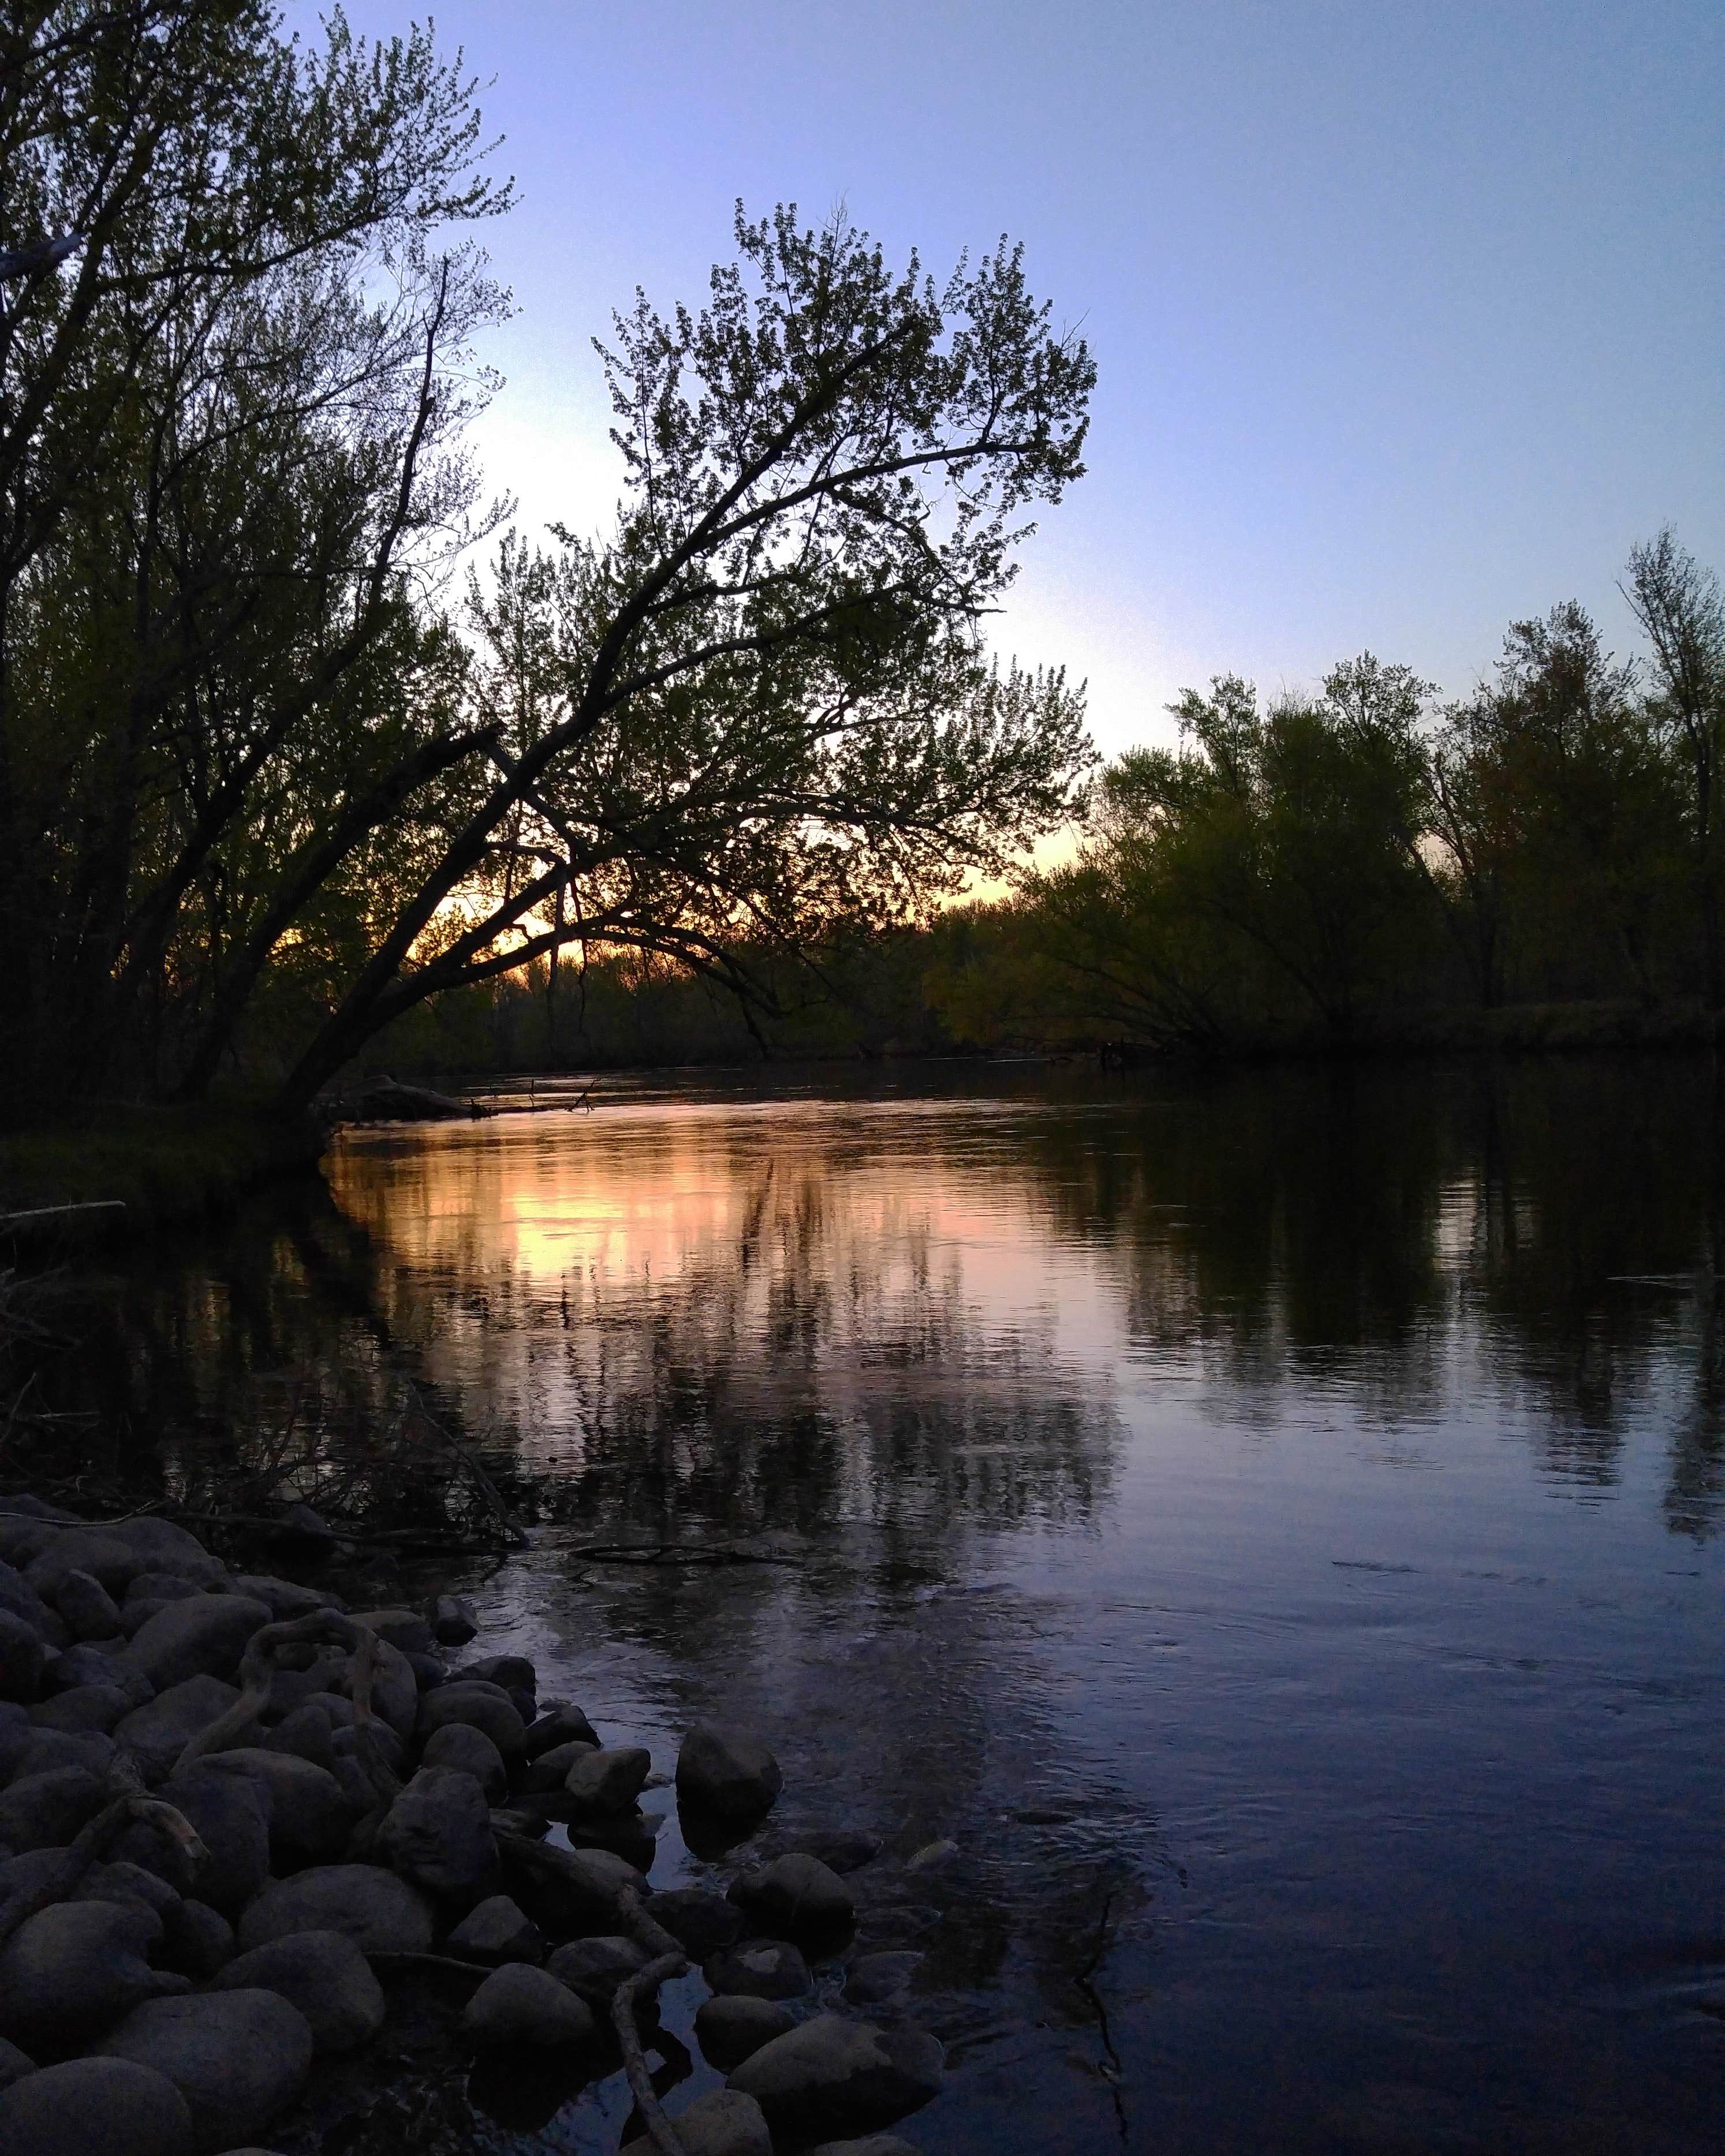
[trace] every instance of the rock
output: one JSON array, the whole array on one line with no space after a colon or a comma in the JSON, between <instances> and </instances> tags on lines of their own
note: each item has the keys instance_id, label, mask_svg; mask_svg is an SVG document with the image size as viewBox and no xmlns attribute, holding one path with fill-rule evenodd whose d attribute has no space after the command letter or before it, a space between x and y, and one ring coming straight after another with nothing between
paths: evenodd
<instances>
[{"instance_id":1,"label":"rock","mask_svg":"<svg viewBox=\"0 0 1725 2156\"><path fill-rule=\"evenodd\" d=\"M583 1812L612 1814L632 1809L652 1765L649 1751L643 1748L600 1749L579 1747L563 1781L565 1791L574 1804Z\"/></svg>"},{"instance_id":2,"label":"rock","mask_svg":"<svg viewBox=\"0 0 1725 2156\"><path fill-rule=\"evenodd\" d=\"M249 1638L273 1619L267 1604L243 1596L221 1594L171 1603L140 1629L124 1650L125 1656L144 1671L161 1692L200 1674L228 1680L234 1676Z\"/></svg>"},{"instance_id":3,"label":"rock","mask_svg":"<svg viewBox=\"0 0 1725 2156\"><path fill-rule=\"evenodd\" d=\"M145 1568L142 1559L114 1532L86 1527L56 1530L23 1568L25 1577L44 1598L53 1601L59 1580L74 1569L93 1576L110 1594L123 1594L133 1578Z\"/></svg>"},{"instance_id":4,"label":"rock","mask_svg":"<svg viewBox=\"0 0 1725 2156\"><path fill-rule=\"evenodd\" d=\"M290 1712L276 1727L264 1732L259 1741L262 1749L290 1754L323 1769L327 1774L335 1774L337 1758L331 1722L318 1706L310 1701Z\"/></svg>"},{"instance_id":5,"label":"rock","mask_svg":"<svg viewBox=\"0 0 1725 2156\"><path fill-rule=\"evenodd\" d=\"M704 1964L703 1973L711 1989L717 1994L737 1994L779 2001L803 1995L810 1989L813 1979L803 1955L795 1946L780 1941L757 1939L721 1950Z\"/></svg>"},{"instance_id":6,"label":"rock","mask_svg":"<svg viewBox=\"0 0 1725 2156\"><path fill-rule=\"evenodd\" d=\"M105 1799L103 1783L95 1774L81 1767L69 1766L19 1777L0 1793L0 1845L21 1853L46 1847L64 1847L102 1807Z\"/></svg>"},{"instance_id":7,"label":"rock","mask_svg":"<svg viewBox=\"0 0 1725 2156\"><path fill-rule=\"evenodd\" d=\"M122 1605L122 1615L126 1607L141 1601L163 1602L198 1597L205 1591L196 1583L177 1573L147 1571L136 1574L126 1588ZM268 1600L267 1596L259 1596L259 1599Z\"/></svg>"},{"instance_id":8,"label":"rock","mask_svg":"<svg viewBox=\"0 0 1725 2156\"><path fill-rule=\"evenodd\" d=\"M270 1794L267 1786L245 1770L216 1767L203 1759L161 1785L157 1794L181 1811L209 1852L185 1886L216 1910L233 1919L263 1888L270 1872ZM119 1847L135 1861L180 1884L175 1875L183 1861L176 1849L147 1828L129 1828Z\"/></svg>"},{"instance_id":9,"label":"rock","mask_svg":"<svg viewBox=\"0 0 1725 2156\"><path fill-rule=\"evenodd\" d=\"M145 1956L162 1934L162 1919L154 1910L138 1902L77 1901L54 1903L24 1922L0 1953L0 2030L38 2056L82 2048L143 2001L190 1989L185 1978L150 1968Z\"/></svg>"},{"instance_id":10,"label":"rock","mask_svg":"<svg viewBox=\"0 0 1725 2156\"><path fill-rule=\"evenodd\" d=\"M504 1868L516 1897L549 1935L562 1939L616 1923L619 1895L624 1887L644 1896L648 1886L642 1872L608 1850L581 1848L527 1853L508 1849L503 1852Z\"/></svg>"},{"instance_id":11,"label":"rock","mask_svg":"<svg viewBox=\"0 0 1725 2156\"><path fill-rule=\"evenodd\" d=\"M121 1604L121 1622L122 1633L129 1641L151 1619L169 1605L169 1598L150 1597L136 1600L127 1599ZM203 1591L192 1587L188 1592L198 1594Z\"/></svg>"},{"instance_id":12,"label":"rock","mask_svg":"<svg viewBox=\"0 0 1725 2156\"><path fill-rule=\"evenodd\" d=\"M82 1642L68 1647L44 1675L44 1689L45 1695L89 1686L116 1686L124 1691L134 1707L146 1704L155 1697L155 1686L142 1671L125 1660L110 1647Z\"/></svg>"},{"instance_id":13,"label":"rock","mask_svg":"<svg viewBox=\"0 0 1725 2156\"><path fill-rule=\"evenodd\" d=\"M0 2091L3 2091L26 2075L37 2071L36 2062L18 2046L0 2037Z\"/></svg>"},{"instance_id":14,"label":"rock","mask_svg":"<svg viewBox=\"0 0 1725 2156\"><path fill-rule=\"evenodd\" d=\"M227 1711L239 1697L238 1688L212 1676L196 1676L162 1691L146 1706L133 1710L114 1729L116 1744L135 1757L143 1779L151 1786L171 1773L189 1741Z\"/></svg>"},{"instance_id":15,"label":"rock","mask_svg":"<svg viewBox=\"0 0 1725 2156\"><path fill-rule=\"evenodd\" d=\"M569 1771L581 1758L599 1748L578 1739L549 1748L531 1761L527 1767L523 1786L527 1794L562 1792Z\"/></svg>"},{"instance_id":16,"label":"rock","mask_svg":"<svg viewBox=\"0 0 1725 2156\"><path fill-rule=\"evenodd\" d=\"M273 1990L221 1989L183 1998L155 1999L133 2010L100 2047L103 2056L130 2059L162 2072L178 2088L191 2113L195 2138L207 2149L226 2150L249 2140L295 2101L305 2083L314 2053L311 2031L302 2013Z\"/></svg>"},{"instance_id":17,"label":"rock","mask_svg":"<svg viewBox=\"0 0 1725 2156\"><path fill-rule=\"evenodd\" d=\"M618 1986L644 1968L651 1957L630 1938L619 1935L603 1935L578 1940L557 1948L546 1964L550 1974L596 2008L608 2011Z\"/></svg>"},{"instance_id":18,"label":"rock","mask_svg":"<svg viewBox=\"0 0 1725 2156\"><path fill-rule=\"evenodd\" d=\"M595 2019L585 2002L542 1969L516 1962L497 1969L484 1980L468 2004L463 2016L463 2028L476 2047L485 2049L518 2046L538 2048L571 2046L591 2041L596 2032Z\"/></svg>"},{"instance_id":19,"label":"rock","mask_svg":"<svg viewBox=\"0 0 1725 2156\"><path fill-rule=\"evenodd\" d=\"M236 1941L232 1926L217 1910L198 1899L177 1897L162 1912L163 1937L157 1954L162 1964L198 1982L206 1982L233 1959Z\"/></svg>"},{"instance_id":20,"label":"rock","mask_svg":"<svg viewBox=\"0 0 1725 2156\"><path fill-rule=\"evenodd\" d=\"M235 1748L206 1756L197 1763L199 1767L226 1767L253 1774L268 1789L270 1801L270 1851L272 1863L278 1871L297 1869L305 1864L331 1861L344 1851L353 1820L353 1810L332 1773L295 1753L260 1746Z\"/></svg>"},{"instance_id":21,"label":"rock","mask_svg":"<svg viewBox=\"0 0 1725 2156\"><path fill-rule=\"evenodd\" d=\"M40 1637L44 1637L51 1613L33 1585L11 1564L0 1560L0 1608L16 1616Z\"/></svg>"},{"instance_id":22,"label":"rock","mask_svg":"<svg viewBox=\"0 0 1725 2156\"><path fill-rule=\"evenodd\" d=\"M957 1854L957 1844L951 1840L941 1839L923 1845L906 1860L904 1869L909 1872L926 1872L941 1868Z\"/></svg>"},{"instance_id":23,"label":"rock","mask_svg":"<svg viewBox=\"0 0 1725 2156\"><path fill-rule=\"evenodd\" d=\"M500 1690L489 1685L453 1679L418 1701L416 1727L422 1742L449 1722L459 1722L481 1730L491 1741L506 1760L521 1757L526 1729L513 1703Z\"/></svg>"},{"instance_id":24,"label":"rock","mask_svg":"<svg viewBox=\"0 0 1725 2156\"><path fill-rule=\"evenodd\" d=\"M819 1939L850 1927L854 1921L854 1902L842 1881L816 1857L794 1852L779 1857L763 1867L744 1873L731 1889L731 1897L748 1911L761 1928L800 1940Z\"/></svg>"},{"instance_id":25,"label":"rock","mask_svg":"<svg viewBox=\"0 0 1725 2156\"><path fill-rule=\"evenodd\" d=\"M0 2094L0 2145L9 2156L186 2156L195 2131L187 2106L173 2082L159 2072L126 2059L80 2058L33 2073Z\"/></svg>"},{"instance_id":26,"label":"rock","mask_svg":"<svg viewBox=\"0 0 1725 2156\"><path fill-rule=\"evenodd\" d=\"M680 1750L675 1773L679 1802L731 1819L752 1817L768 1810L783 1787L783 1774L776 1758L761 1739L747 1732L700 1724L687 1734Z\"/></svg>"},{"instance_id":27,"label":"rock","mask_svg":"<svg viewBox=\"0 0 1725 2156\"><path fill-rule=\"evenodd\" d=\"M28 1704L37 1700L46 1658L44 1640L33 1627L9 1609L0 1609L0 1699Z\"/></svg>"},{"instance_id":28,"label":"rock","mask_svg":"<svg viewBox=\"0 0 1725 2156\"><path fill-rule=\"evenodd\" d=\"M600 1740L583 1712L577 1707L564 1705L539 1717L526 1732L522 1752L531 1762L555 1749L572 1743L598 1747Z\"/></svg>"},{"instance_id":29,"label":"rock","mask_svg":"<svg viewBox=\"0 0 1725 2156\"><path fill-rule=\"evenodd\" d=\"M386 1640L379 1640L375 1649L372 1700L374 1712L400 1737L409 1739L415 1732L420 1697L417 1679L404 1655ZM331 1688L352 1694L352 1665L331 1682Z\"/></svg>"},{"instance_id":30,"label":"rock","mask_svg":"<svg viewBox=\"0 0 1725 2156\"><path fill-rule=\"evenodd\" d=\"M140 1561L140 1568L183 1578L205 1588L227 1582L227 1568L189 1530L160 1517L148 1516L114 1524L104 1532L135 1551Z\"/></svg>"},{"instance_id":31,"label":"rock","mask_svg":"<svg viewBox=\"0 0 1725 2156\"><path fill-rule=\"evenodd\" d=\"M141 1902L163 1917L165 1923L169 1912L181 1906L181 1898L176 1890L161 1877L126 1860L92 1864L68 1899Z\"/></svg>"},{"instance_id":32,"label":"rock","mask_svg":"<svg viewBox=\"0 0 1725 2156\"><path fill-rule=\"evenodd\" d=\"M446 1950L459 1956L496 1965L517 1962L537 1964L544 1958L545 1942L538 1929L509 1896L498 1894L480 1902L448 1935Z\"/></svg>"},{"instance_id":33,"label":"rock","mask_svg":"<svg viewBox=\"0 0 1725 2156\"><path fill-rule=\"evenodd\" d=\"M124 1717L134 1711L134 1702L126 1691L110 1685L86 1685L56 1693L53 1697L29 1709L33 1727L75 1733L94 1731L105 1734L112 1731Z\"/></svg>"},{"instance_id":34,"label":"rock","mask_svg":"<svg viewBox=\"0 0 1725 2156\"><path fill-rule=\"evenodd\" d=\"M841 1829L806 1838L807 1851L820 1859L834 1872L842 1876L861 1868L879 1855L882 1845L879 1836L861 1830Z\"/></svg>"},{"instance_id":35,"label":"rock","mask_svg":"<svg viewBox=\"0 0 1725 2156\"><path fill-rule=\"evenodd\" d=\"M28 1740L13 1761L12 1779L15 1782L27 1777L77 1766L100 1778L106 1775L116 1751L113 1740L98 1731L64 1731L39 1727L33 1722Z\"/></svg>"},{"instance_id":36,"label":"rock","mask_svg":"<svg viewBox=\"0 0 1725 2156\"><path fill-rule=\"evenodd\" d=\"M435 1640L440 1645L455 1646L465 1645L475 1636L479 1629L472 1602L465 1597L445 1594L435 1598L431 1614L431 1626Z\"/></svg>"},{"instance_id":37,"label":"rock","mask_svg":"<svg viewBox=\"0 0 1725 2156\"><path fill-rule=\"evenodd\" d=\"M90 1573L74 1568L61 1574L54 1590L53 1601L74 1641L89 1641L116 1638L121 1633L118 1608L104 1587Z\"/></svg>"},{"instance_id":38,"label":"rock","mask_svg":"<svg viewBox=\"0 0 1725 2156\"><path fill-rule=\"evenodd\" d=\"M468 1774L479 1782L490 1804L498 1803L508 1794L508 1769L495 1743L480 1729L467 1722L448 1722L433 1732L421 1755L421 1766L451 1768Z\"/></svg>"},{"instance_id":39,"label":"rock","mask_svg":"<svg viewBox=\"0 0 1725 2156\"><path fill-rule=\"evenodd\" d=\"M234 1575L230 1584L234 1593L267 1604L277 1622L291 1621L326 1609L340 1611L346 1608L340 1597L322 1590L266 1574Z\"/></svg>"},{"instance_id":40,"label":"rock","mask_svg":"<svg viewBox=\"0 0 1725 2156\"><path fill-rule=\"evenodd\" d=\"M906 1950L886 1950L860 1956L850 1964L845 1990L845 1999L854 2005L876 2005L889 1999L904 1989L926 1957L921 1953Z\"/></svg>"},{"instance_id":41,"label":"rock","mask_svg":"<svg viewBox=\"0 0 1725 2156\"><path fill-rule=\"evenodd\" d=\"M655 1919L696 1959L703 1960L722 1948L734 1943L744 1929L742 1912L723 1896L698 1887L670 1889L655 1895L652 1906Z\"/></svg>"},{"instance_id":42,"label":"rock","mask_svg":"<svg viewBox=\"0 0 1725 2156\"><path fill-rule=\"evenodd\" d=\"M395 1800L377 1832L377 1853L398 1873L435 1895L470 1897L496 1874L498 1860L485 1795L475 1777L459 1769L435 1767L421 1768Z\"/></svg>"},{"instance_id":43,"label":"rock","mask_svg":"<svg viewBox=\"0 0 1725 2156\"><path fill-rule=\"evenodd\" d=\"M536 1673L534 1663L528 1657L507 1654L480 1659L452 1673L453 1681L480 1681L491 1683L511 1694L524 1693L531 1697L536 1694Z\"/></svg>"},{"instance_id":44,"label":"rock","mask_svg":"<svg viewBox=\"0 0 1725 2156\"><path fill-rule=\"evenodd\" d=\"M418 1691L422 1694L439 1686L447 1681L447 1669L436 1653L406 1652L404 1657L413 1674Z\"/></svg>"},{"instance_id":45,"label":"rock","mask_svg":"<svg viewBox=\"0 0 1725 2156\"><path fill-rule=\"evenodd\" d=\"M215 1989L260 1989L279 1994L300 2010L310 2027L317 2055L347 2053L372 2040L382 2028L387 2010L384 1993L359 1946L346 1933L328 1930L296 1932L267 1943L229 1961L215 1979Z\"/></svg>"},{"instance_id":46,"label":"rock","mask_svg":"<svg viewBox=\"0 0 1725 2156\"><path fill-rule=\"evenodd\" d=\"M922 2156L922 2153L900 2137L889 2133L878 2133L860 2138L824 2142L809 2153L809 2156Z\"/></svg>"},{"instance_id":47,"label":"rock","mask_svg":"<svg viewBox=\"0 0 1725 2156\"><path fill-rule=\"evenodd\" d=\"M931 2100L940 2092L944 2068L944 2050L933 2036L911 2029L885 2029L824 2014L767 2044L732 2073L728 2085L756 2097L775 2135L813 2137L863 2133L891 2124Z\"/></svg>"},{"instance_id":48,"label":"rock","mask_svg":"<svg viewBox=\"0 0 1725 2156\"><path fill-rule=\"evenodd\" d=\"M242 1953L300 1931L336 1930L346 1934L367 1953L429 1951L434 1930L432 1908L420 1892L393 1874L367 1864L318 1866L266 1888L243 1912L237 1930Z\"/></svg>"},{"instance_id":49,"label":"rock","mask_svg":"<svg viewBox=\"0 0 1725 2156\"><path fill-rule=\"evenodd\" d=\"M716 2089L695 2100L671 2119L672 2128L686 2156L773 2156L773 2143L764 2113L754 2099L737 2090ZM642 2136L624 2144L623 2156L652 2156L654 2145L649 2136Z\"/></svg>"},{"instance_id":50,"label":"rock","mask_svg":"<svg viewBox=\"0 0 1725 2156\"><path fill-rule=\"evenodd\" d=\"M784 2006L768 1999L734 1994L718 1995L704 2001L696 2014L695 2030L701 2049L708 2062L722 2072L729 2072L763 2046L790 2030L796 2025Z\"/></svg>"},{"instance_id":51,"label":"rock","mask_svg":"<svg viewBox=\"0 0 1725 2156\"><path fill-rule=\"evenodd\" d=\"M405 1655L423 1655L430 1653L435 1643L431 1626L425 1618L408 1608L393 1607L360 1610L352 1613L355 1622L363 1625Z\"/></svg>"}]
</instances>

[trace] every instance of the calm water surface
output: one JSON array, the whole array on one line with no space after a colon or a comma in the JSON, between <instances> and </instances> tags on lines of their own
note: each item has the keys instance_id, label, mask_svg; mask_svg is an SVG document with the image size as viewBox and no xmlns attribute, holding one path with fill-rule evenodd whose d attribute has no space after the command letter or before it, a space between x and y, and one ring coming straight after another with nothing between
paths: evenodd
<instances>
[{"instance_id":1,"label":"calm water surface","mask_svg":"<svg viewBox=\"0 0 1725 2156\"><path fill-rule=\"evenodd\" d=\"M1725 2146L1725 1841L1722 1841L1725 1183L1712 1075L1689 1066L1592 1064L1426 1075L1303 1074L1178 1083L983 1070L878 1082L605 1084L593 1110L345 1136L326 1164L332 1199L111 1282L131 1337L126 1413L172 1462L240 1399L264 1420L308 1382L361 1400L409 1373L486 1444L557 1480L571 1512L480 1590L488 1643L518 1645L608 1733L649 1743L665 1765L692 1715L734 1715L768 1732L788 1774L773 1833L857 1824L884 1837L886 1860L857 1876L866 1943L924 1948L915 2013L952 2046L949 2092L903 2129L919 2147L944 2152L1686 2151ZM499 2147L612 2149L626 2103L608 2083ZM795 1560L708 1568L609 1565L572 1544L665 1540ZM669 1815L654 1878L703 1876ZM957 1845L946 1866L907 1873L902 1858L939 1838Z\"/></svg>"}]
</instances>

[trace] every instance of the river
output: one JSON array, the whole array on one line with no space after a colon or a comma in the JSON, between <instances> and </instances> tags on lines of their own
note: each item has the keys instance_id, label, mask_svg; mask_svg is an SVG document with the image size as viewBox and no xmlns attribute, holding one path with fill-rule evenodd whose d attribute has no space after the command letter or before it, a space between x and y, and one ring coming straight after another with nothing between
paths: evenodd
<instances>
[{"instance_id":1,"label":"river","mask_svg":"<svg viewBox=\"0 0 1725 2156\"><path fill-rule=\"evenodd\" d=\"M923 1948L913 2010L951 2046L948 2092L902 2130L944 2156L1512 2150L1715 2156L1725 2115L1725 1124L1706 1067L1606 1060L1158 1077L995 1065L602 1081L585 1107L555 1086L486 1122L346 1133L326 1159L327 1194L273 1196L225 1232L107 1263L80 1283L108 1315L77 1381L110 1434L154 1451L170 1484L213 1445L241 1451L287 1421L381 1414L409 1378L525 1487L555 1489L532 1543L478 1588L488 1648L531 1653L542 1685L667 1764L690 1718L737 1716L768 1735L787 1772L774 1833L862 1826L886 1853L860 1875L870 1943ZM611 2150L626 2106L614 2082L495 2133L499 2148ZM665 1795L655 1880L701 1875ZM652 1567L582 1554L594 1542L670 1547ZM947 1861L906 1873L901 1859L944 1839Z\"/></svg>"}]
</instances>

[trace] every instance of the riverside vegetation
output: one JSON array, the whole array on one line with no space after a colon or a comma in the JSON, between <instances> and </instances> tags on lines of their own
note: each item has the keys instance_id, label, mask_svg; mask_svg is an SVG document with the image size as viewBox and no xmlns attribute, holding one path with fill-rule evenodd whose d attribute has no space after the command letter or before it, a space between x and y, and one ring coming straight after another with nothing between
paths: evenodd
<instances>
[{"instance_id":1,"label":"riverside vegetation","mask_svg":"<svg viewBox=\"0 0 1725 2156\"><path fill-rule=\"evenodd\" d=\"M209 2156L280 2127L299 2146L344 2128L343 2147L363 2146L367 2118L391 2100L389 2062L370 2064L382 2032L417 2022L421 2049L473 2056L472 2098L521 2124L622 2063L638 2107L624 2146L665 2156L762 2156L819 2143L828 2156L902 2156L907 2145L882 2130L939 2092L943 2047L916 2025L908 1996L920 1954L866 1949L868 1892L850 1882L880 1866L879 1843L855 1832L740 1866L731 1854L759 1834L783 1784L772 1750L752 1732L700 1725L685 1737L675 1763L675 1795L688 1846L731 1873L728 1887L651 1887L652 1827L636 1800L655 1776L648 1749L600 1736L577 1705L539 1697L532 1663L515 1655L452 1661L477 1632L470 1604L439 1594L427 1606L350 1611L330 1581L354 1546L302 1502L250 1524L289 1573L234 1571L185 1527L156 1514L92 1522L36 1497L0 1500L0 2140L12 2156ZM726 2080L669 2119L660 2094L691 2065L687 2048L658 2023L657 1991L700 1964L708 1992L693 2025L701 2054Z\"/></svg>"}]
</instances>

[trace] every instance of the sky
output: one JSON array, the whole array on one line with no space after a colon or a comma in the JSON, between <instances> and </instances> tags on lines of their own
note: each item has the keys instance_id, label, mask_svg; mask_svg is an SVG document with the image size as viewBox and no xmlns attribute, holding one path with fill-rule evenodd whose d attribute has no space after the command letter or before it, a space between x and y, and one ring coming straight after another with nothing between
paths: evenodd
<instances>
[{"instance_id":1,"label":"sky","mask_svg":"<svg viewBox=\"0 0 1725 2156\"><path fill-rule=\"evenodd\" d=\"M485 238L519 311L486 350L508 382L476 434L488 477L518 498L522 527L603 526L619 477L591 338L640 285L658 303L702 297L709 264L730 254L732 205L794 201L815 222L840 203L897 258L915 246L936 271L1006 233L1024 243L1031 286L1090 341L1100 369L1085 479L1045 516L993 639L1001 651L1088 680L1093 734L1105 752L1173 735L1164 707L1183 686L1235 670L1272 692L1314 684L1336 660L1368 648L1460 694L1491 671L1507 623L1579 597L1621 651L1636 641L1615 583L1630 545L1669 522L1695 552L1725 571L1725 10L1714 0L1445 0L1442 6L1310 0L630 0L630 5L453 0L435 14L439 44L462 47L521 205ZM355 29L383 35L412 18L386 0L349 0Z\"/></svg>"}]
</instances>

